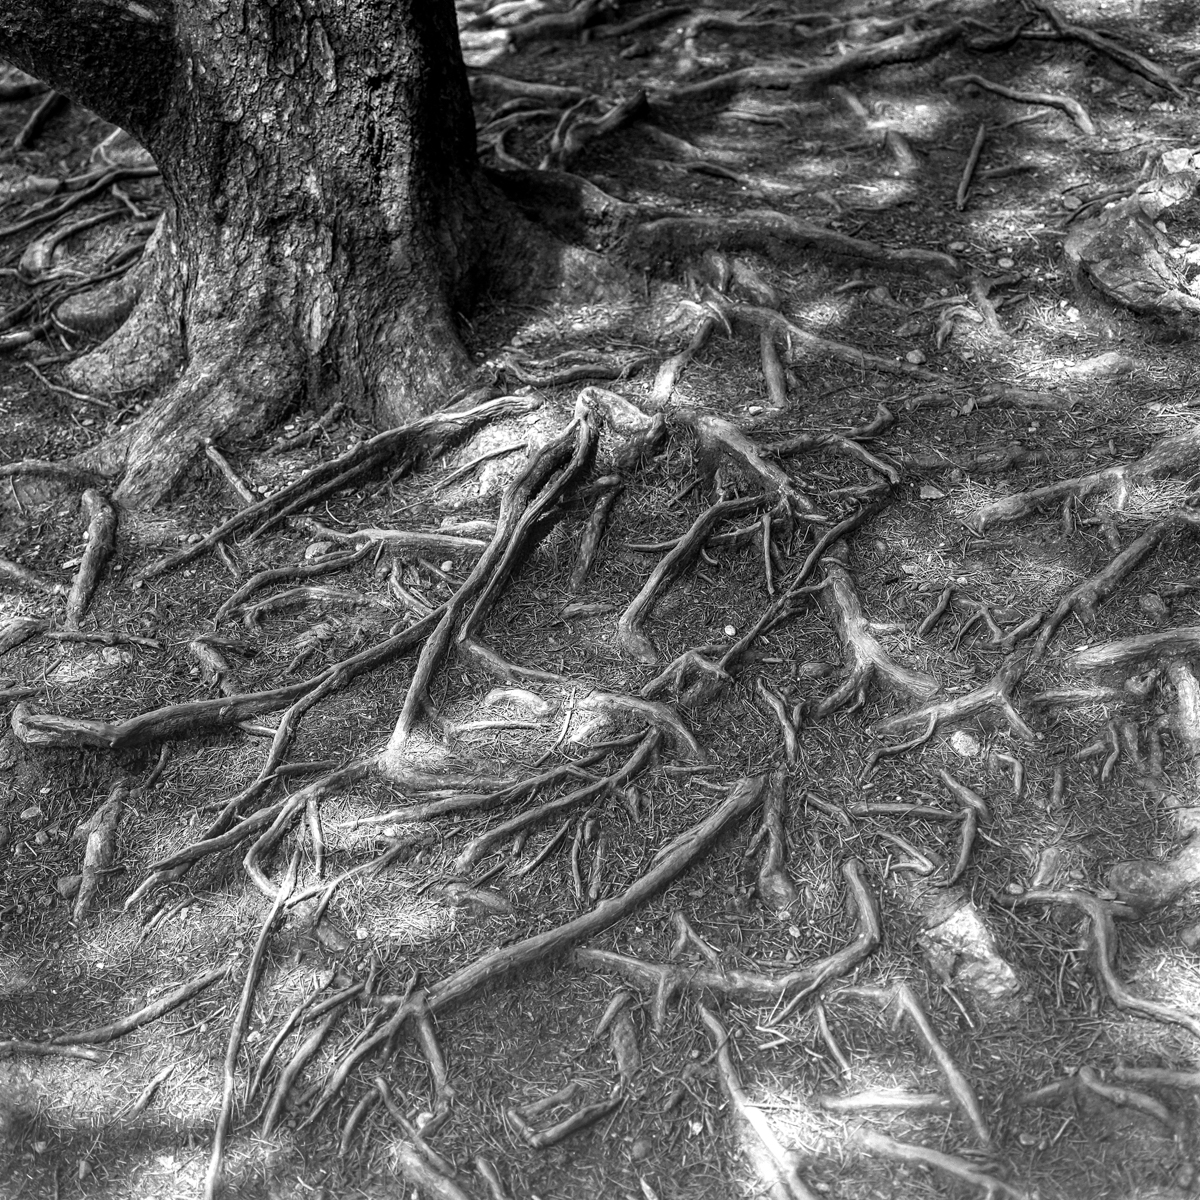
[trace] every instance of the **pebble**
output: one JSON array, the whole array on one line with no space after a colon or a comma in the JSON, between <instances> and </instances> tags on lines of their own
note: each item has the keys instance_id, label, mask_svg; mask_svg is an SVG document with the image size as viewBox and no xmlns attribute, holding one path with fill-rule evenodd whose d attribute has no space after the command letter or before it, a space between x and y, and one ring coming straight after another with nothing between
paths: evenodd
<instances>
[{"instance_id":1,"label":"pebble","mask_svg":"<svg viewBox=\"0 0 1200 1200\"><path fill-rule=\"evenodd\" d=\"M1015 264L1014 259L1007 257L1002 257L997 260L997 266L1003 269L1011 269Z\"/></svg>"},{"instance_id":2,"label":"pebble","mask_svg":"<svg viewBox=\"0 0 1200 1200\"><path fill-rule=\"evenodd\" d=\"M963 757L975 757L981 753L982 747L978 739L971 734L964 731L956 731L950 738L951 745L955 752Z\"/></svg>"},{"instance_id":3,"label":"pebble","mask_svg":"<svg viewBox=\"0 0 1200 1200\"><path fill-rule=\"evenodd\" d=\"M925 363L927 361L926 356L922 351L914 349L906 353L905 360L911 364L918 365Z\"/></svg>"},{"instance_id":4,"label":"pebble","mask_svg":"<svg viewBox=\"0 0 1200 1200\"><path fill-rule=\"evenodd\" d=\"M650 1138L643 1136L635 1139L632 1144L630 1150L631 1158L635 1161L643 1161L649 1157L653 1151L653 1144Z\"/></svg>"}]
</instances>

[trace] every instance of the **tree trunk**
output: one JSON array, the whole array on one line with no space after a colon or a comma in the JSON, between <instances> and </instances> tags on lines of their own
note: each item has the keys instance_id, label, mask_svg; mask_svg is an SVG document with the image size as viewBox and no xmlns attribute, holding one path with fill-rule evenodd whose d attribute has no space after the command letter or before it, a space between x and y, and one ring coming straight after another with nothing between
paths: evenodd
<instances>
[{"instance_id":1,"label":"tree trunk","mask_svg":"<svg viewBox=\"0 0 1200 1200\"><path fill-rule=\"evenodd\" d=\"M455 331L454 313L472 291L486 206L475 161L473 117L451 0L186 0L31 0L0 10L0 54L134 134L156 158L172 202L159 243L160 270L117 341L168 348L159 358L180 371L155 407L94 457L94 466L125 474L117 495L128 503L153 503L174 483L204 437L261 429L298 400L319 406L341 398L374 422L394 424L437 404L470 364Z\"/></svg>"}]
</instances>

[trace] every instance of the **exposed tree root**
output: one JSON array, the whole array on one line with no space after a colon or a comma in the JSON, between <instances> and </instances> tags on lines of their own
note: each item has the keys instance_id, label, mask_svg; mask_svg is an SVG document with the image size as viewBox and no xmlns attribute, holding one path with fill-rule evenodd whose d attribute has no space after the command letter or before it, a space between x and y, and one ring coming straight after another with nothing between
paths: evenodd
<instances>
[{"instance_id":1,"label":"exposed tree root","mask_svg":"<svg viewBox=\"0 0 1200 1200\"><path fill-rule=\"evenodd\" d=\"M454 871L461 875L466 875L493 846L532 826L577 808L589 800L604 795L628 783L648 766L659 741L658 733L650 733L642 739L634 753L622 767L606 776L587 783L583 787L533 809L527 809L480 834L468 844L455 860Z\"/></svg>"},{"instance_id":2,"label":"exposed tree root","mask_svg":"<svg viewBox=\"0 0 1200 1200\"><path fill-rule=\"evenodd\" d=\"M827 586L820 595L845 648L848 662L848 676L836 690L818 704L815 715L822 717L848 704L858 707L865 702L867 689L874 680L918 699L927 699L939 689L939 683L930 676L895 663L878 641L863 611L853 579L846 565L848 557L842 544L825 555L822 565Z\"/></svg>"},{"instance_id":3,"label":"exposed tree root","mask_svg":"<svg viewBox=\"0 0 1200 1200\"><path fill-rule=\"evenodd\" d=\"M105 876L116 858L116 830L130 792L128 780L122 777L113 785L108 798L101 807L75 834L86 839L85 853L79 885L72 914L73 920L77 925L86 919Z\"/></svg>"},{"instance_id":4,"label":"exposed tree root","mask_svg":"<svg viewBox=\"0 0 1200 1200\"><path fill-rule=\"evenodd\" d=\"M654 606L663 594L699 554L708 535L721 520L746 513L759 503L758 498L719 501L702 513L653 571L640 591L619 619L617 629L618 642L628 655L650 665L657 661L657 654L643 627Z\"/></svg>"},{"instance_id":5,"label":"exposed tree root","mask_svg":"<svg viewBox=\"0 0 1200 1200\"><path fill-rule=\"evenodd\" d=\"M780 245L799 250L811 250L899 271L925 271L954 275L961 269L956 259L947 253L917 249L891 249L834 231L816 223L768 209L748 211L733 217L663 217L639 225L628 237L627 252L635 264L652 265L661 259L685 255L697 257L709 250L754 250L774 258ZM761 327L776 327L782 335L796 328L778 313L774 323L754 305L747 305L745 314L736 305L729 313ZM929 373L918 372L919 377L933 379ZM820 342L811 333L803 336Z\"/></svg>"},{"instance_id":6,"label":"exposed tree root","mask_svg":"<svg viewBox=\"0 0 1200 1200\"><path fill-rule=\"evenodd\" d=\"M1085 135L1093 136L1096 130L1087 112L1079 102L1069 97L1048 93L1020 91L992 81L976 74L965 74L946 78L943 82L944 87L972 85L986 91L1020 103L1049 106L1065 112Z\"/></svg>"},{"instance_id":7,"label":"exposed tree root","mask_svg":"<svg viewBox=\"0 0 1200 1200\"><path fill-rule=\"evenodd\" d=\"M907 1113L942 1112L950 1108L950 1100L939 1093L915 1093L896 1090L884 1090L880 1089L840 1095L817 1094L813 1099L815 1104L825 1111L836 1113L853 1113L875 1111Z\"/></svg>"},{"instance_id":8,"label":"exposed tree root","mask_svg":"<svg viewBox=\"0 0 1200 1200\"><path fill-rule=\"evenodd\" d=\"M961 213L967 206L970 190L987 135L987 127L985 123L981 123L978 129L970 151L963 168L956 194L956 207Z\"/></svg>"},{"instance_id":9,"label":"exposed tree root","mask_svg":"<svg viewBox=\"0 0 1200 1200\"><path fill-rule=\"evenodd\" d=\"M1140 912L1148 912L1168 904L1200 880L1200 815L1191 803L1197 778L1197 764L1200 759L1200 684L1188 663L1175 659L1168 667L1168 675L1175 690L1176 702L1171 726L1184 752L1185 761L1181 766L1186 778L1180 793L1166 787L1162 777L1161 746L1152 747L1148 762L1143 760L1138 748L1137 729L1130 721L1121 727L1124 747L1115 745L1114 750L1125 749L1144 790L1172 814L1177 832L1184 843L1170 858L1121 862L1110 868L1105 880L1122 901Z\"/></svg>"},{"instance_id":10,"label":"exposed tree root","mask_svg":"<svg viewBox=\"0 0 1200 1200\"><path fill-rule=\"evenodd\" d=\"M1010 654L990 681L962 696L928 705L924 708L886 718L876 723L876 732L885 735L899 733L914 727L926 728L932 719L936 728L973 719L993 709L998 710L1016 735L1029 742L1036 742L1037 735L1015 708L1012 695L1031 666L1027 655Z\"/></svg>"},{"instance_id":11,"label":"exposed tree root","mask_svg":"<svg viewBox=\"0 0 1200 1200\"><path fill-rule=\"evenodd\" d=\"M883 935L877 901L862 879L861 865L852 858L843 867L843 874L854 899L858 928L854 941L828 957L810 965L779 974L769 974L715 965L680 967L647 962L609 951L583 949L576 951L576 961L583 966L615 972L641 986L655 989L654 1015L656 1027L662 1024L668 1002L679 993L785 1005L771 1017L770 1024L777 1024L828 983L849 973L876 949Z\"/></svg>"},{"instance_id":12,"label":"exposed tree root","mask_svg":"<svg viewBox=\"0 0 1200 1200\"><path fill-rule=\"evenodd\" d=\"M541 1129L534 1129L527 1124L525 1117L537 1114L528 1111L536 1106L527 1106L525 1110L509 1109L506 1115L527 1145L534 1149L545 1149L558 1144L568 1137L613 1113L624 1103L625 1097L619 1086L607 1100L585 1105L561 1120Z\"/></svg>"},{"instance_id":13,"label":"exposed tree root","mask_svg":"<svg viewBox=\"0 0 1200 1200\"><path fill-rule=\"evenodd\" d=\"M769 456L782 457L824 449L832 449L864 463L884 476L893 485L899 484L901 477L899 470L890 462L873 454L861 445L861 439L875 437L894 422L894 417L888 409L880 404L881 413L875 422L865 428L867 432L852 430L845 435L831 432L798 435L781 441L766 444L762 451Z\"/></svg>"},{"instance_id":14,"label":"exposed tree root","mask_svg":"<svg viewBox=\"0 0 1200 1200\"><path fill-rule=\"evenodd\" d=\"M749 87L808 89L830 84L857 73L896 63L918 61L932 56L951 44L960 35L960 26L953 24L918 33L901 34L872 45L851 49L818 65L760 65L730 72L700 82L661 87L652 94L655 101L669 102L692 101Z\"/></svg>"},{"instance_id":15,"label":"exposed tree root","mask_svg":"<svg viewBox=\"0 0 1200 1200\"><path fill-rule=\"evenodd\" d=\"M745 1126L751 1136L744 1138L746 1151L758 1173L773 1195L788 1200L817 1200L817 1194L808 1187L799 1174L797 1155L780 1144L763 1111L751 1103L746 1094L730 1050L730 1037L724 1026L714 1013L700 1004L697 1011L713 1043L721 1085L738 1123Z\"/></svg>"},{"instance_id":16,"label":"exposed tree root","mask_svg":"<svg viewBox=\"0 0 1200 1200\"><path fill-rule=\"evenodd\" d=\"M737 665L760 636L795 614L803 598L824 589L826 583L810 586L806 583L829 549L878 512L878 507L872 504L862 507L825 532L758 619L715 663L697 651L689 651L682 655L657 677L644 686L642 696L656 696L671 688L678 694L680 708L694 708L710 702L732 679L731 669Z\"/></svg>"},{"instance_id":17,"label":"exposed tree root","mask_svg":"<svg viewBox=\"0 0 1200 1200\"><path fill-rule=\"evenodd\" d=\"M284 902L295 884L299 857L298 850L293 857L286 879L267 916L251 954L239 1006L232 1024L224 1065L222 1099L217 1118L210 1161L204 1184L204 1200L216 1200L221 1191L224 1162L224 1147L233 1114L237 1062L243 1040L248 1030L254 995L266 948L274 923L282 911Z\"/></svg>"},{"instance_id":18,"label":"exposed tree root","mask_svg":"<svg viewBox=\"0 0 1200 1200\"><path fill-rule=\"evenodd\" d=\"M732 423L711 413L693 410L676 414L675 419L691 430L696 437L701 467L709 475L714 474L717 461L729 461L770 499L784 504L789 517L822 522L826 519L809 499L800 492L784 471L765 459L758 445Z\"/></svg>"},{"instance_id":19,"label":"exposed tree root","mask_svg":"<svg viewBox=\"0 0 1200 1200\"><path fill-rule=\"evenodd\" d=\"M377 548L373 541L369 540L353 551L329 553L317 560L287 567L266 569L255 574L221 604L214 615L214 621L219 624L225 617L242 606L249 597L275 583L298 581L321 577L346 569L360 561Z\"/></svg>"},{"instance_id":20,"label":"exposed tree root","mask_svg":"<svg viewBox=\"0 0 1200 1200\"><path fill-rule=\"evenodd\" d=\"M1035 657L1040 657L1069 613L1074 612L1086 627L1095 623L1096 610L1159 545L1166 537L1180 527L1180 517L1170 517L1152 525L1098 573L1066 594L1041 627L1033 653ZM1192 528L1189 520L1187 527Z\"/></svg>"},{"instance_id":21,"label":"exposed tree root","mask_svg":"<svg viewBox=\"0 0 1200 1200\"><path fill-rule=\"evenodd\" d=\"M927 383L936 382L939 377L932 372L903 360L897 360L873 354L858 347L816 335L790 321L780 313L746 304L732 304L725 307L728 318L734 322L743 322L757 329L772 328L783 338L788 348L786 357L791 361L797 361L811 355L826 355L864 370L874 370Z\"/></svg>"},{"instance_id":22,"label":"exposed tree root","mask_svg":"<svg viewBox=\"0 0 1200 1200\"><path fill-rule=\"evenodd\" d=\"M578 106L565 113L552 137L549 151L540 165L541 170L569 170L574 161L589 143L618 129L635 119L647 108L647 94L640 89L613 106L600 117L592 120L573 119Z\"/></svg>"},{"instance_id":23,"label":"exposed tree root","mask_svg":"<svg viewBox=\"0 0 1200 1200\"><path fill-rule=\"evenodd\" d=\"M1089 921L1093 953L1092 958L1093 968L1098 980L1118 1009L1161 1022L1180 1025L1195 1036L1200 1038L1200 1020L1178 1008L1135 996L1117 976L1113 964L1118 940L1110 905L1087 893L1064 889L1054 890L1038 890L1028 891L1021 896L1005 897L1005 902L1015 906L1032 903L1071 905L1078 909Z\"/></svg>"},{"instance_id":24,"label":"exposed tree root","mask_svg":"<svg viewBox=\"0 0 1200 1200\"><path fill-rule=\"evenodd\" d=\"M22 1054L46 1057L60 1057L100 1063L105 1061L105 1055L98 1051L75 1045L58 1045L46 1042L39 1042L20 1039L0 1039L0 1058Z\"/></svg>"},{"instance_id":25,"label":"exposed tree root","mask_svg":"<svg viewBox=\"0 0 1200 1200\"><path fill-rule=\"evenodd\" d=\"M770 910L778 914L787 912L797 901L799 894L786 869L786 835L784 824L787 776L783 769L773 772L768 783L763 804L762 822L747 850L747 858L762 846L762 855L757 878L757 888L760 901Z\"/></svg>"},{"instance_id":26,"label":"exposed tree root","mask_svg":"<svg viewBox=\"0 0 1200 1200\"><path fill-rule=\"evenodd\" d=\"M254 505L244 508L201 540L155 562L139 572L137 578L150 579L192 560L233 534L251 531L251 536L259 536L279 521L386 467L402 470L410 469L423 456L439 453L475 428L497 418L532 411L541 402L529 396L510 396L487 400L467 410L445 410L383 432L321 464L291 484Z\"/></svg>"},{"instance_id":27,"label":"exposed tree root","mask_svg":"<svg viewBox=\"0 0 1200 1200\"><path fill-rule=\"evenodd\" d=\"M778 722L783 737L785 758L789 765L794 765L797 761L799 745L798 740L798 722L787 709L784 699L760 677L756 682L756 690Z\"/></svg>"},{"instance_id":28,"label":"exposed tree root","mask_svg":"<svg viewBox=\"0 0 1200 1200\"><path fill-rule=\"evenodd\" d=\"M575 561L568 582L568 592L577 593L586 581L593 567L600 543L607 529L614 507L624 491L624 483L619 476L610 476L603 480L607 485L595 502L588 522L578 542Z\"/></svg>"},{"instance_id":29,"label":"exposed tree root","mask_svg":"<svg viewBox=\"0 0 1200 1200\"><path fill-rule=\"evenodd\" d=\"M1174 1136L1182 1136L1186 1128L1186 1123L1176 1117L1167 1106L1155 1098L1137 1090L1108 1083L1102 1080L1092 1067L1084 1065L1079 1068L1077 1076L1080 1084L1088 1091L1118 1106L1131 1108L1148 1116L1160 1123Z\"/></svg>"},{"instance_id":30,"label":"exposed tree root","mask_svg":"<svg viewBox=\"0 0 1200 1200\"><path fill-rule=\"evenodd\" d=\"M344 686L360 674L373 669L420 644L436 624L440 609L415 625L303 681L272 690L170 705L120 722L111 722L90 718L68 718L45 713L32 713L22 704L13 711L12 726L17 736L27 744L74 747L91 746L108 749L120 749L152 741L189 736L238 724L248 718L283 709L323 688L323 695Z\"/></svg>"},{"instance_id":31,"label":"exposed tree root","mask_svg":"<svg viewBox=\"0 0 1200 1200\"><path fill-rule=\"evenodd\" d=\"M1149 668L1159 662L1197 653L1200 649L1200 626L1187 626L1144 634L1087 647L1072 653L1064 659L1064 666L1079 671L1097 671L1138 666Z\"/></svg>"},{"instance_id":32,"label":"exposed tree root","mask_svg":"<svg viewBox=\"0 0 1200 1200\"><path fill-rule=\"evenodd\" d=\"M896 1140L874 1130L860 1128L853 1133L854 1141L870 1153L890 1158L898 1162L919 1164L942 1172L967 1184L981 1188L989 1199L1004 1197L1013 1200L1029 1200L1029 1193L1013 1187L997 1177L976 1167L964 1158L921 1146Z\"/></svg>"},{"instance_id":33,"label":"exposed tree root","mask_svg":"<svg viewBox=\"0 0 1200 1200\"><path fill-rule=\"evenodd\" d=\"M1031 0L1031 7L1045 17L1059 37L1080 42L1132 72L1139 75L1176 96L1183 96L1178 78L1174 74L1114 41L1083 26L1068 21L1056 5L1047 0Z\"/></svg>"},{"instance_id":34,"label":"exposed tree root","mask_svg":"<svg viewBox=\"0 0 1200 1200\"><path fill-rule=\"evenodd\" d=\"M55 1036L47 1043L34 1043L46 1046L45 1053L55 1053L50 1047L63 1047L85 1045L101 1045L124 1036L133 1030L156 1020L177 1008L214 983L229 975L229 967L220 967L201 974L194 979L136 1011L107 1024ZM25 1051L37 1054L42 1051Z\"/></svg>"},{"instance_id":35,"label":"exposed tree root","mask_svg":"<svg viewBox=\"0 0 1200 1200\"><path fill-rule=\"evenodd\" d=\"M341 1090L353 1067L390 1042L407 1020L440 1014L467 999L482 987L534 963L550 958L613 925L671 882L706 852L729 824L749 814L761 801L764 778L742 780L726 799L667 848L648 871L619 894L600 902L595 908L562 925L489 952L440 981L410 995L377 998L376 1004L389 1015L385 1024L358 1044L328 1075L305 1123L310 1124L320 1116Z\"/></svg>"},{"instance_id":36,"label":"exposed tree root","mask_svg":"<svg viewBox=\"0 0 1200 1200\"><path fill-rule=\"evenodd\" d=\"M51 597L62 594L65 590L62 584L56 583L33 571L5 558L0 558L0 581L44 596Z\"/></svg>"},{"instance_id":37,"label":"exposed tree root","mask_svg":"<svg viewBox=\"0 0 1200 1200\"><path fill-rule=\"evenodd\" d=\"M444 608L436 625L423 642L418 660L384 756L385 771L402 759L424 705L429 683L454 641L461 642L473 636L520 556L524 554L532 540L546 532L542 520L579 476L593 455L596 433L589 409L579 404L575 418L557 439L532 456L524 469L505 490L496 524L496 533L466 579Z\"/></svg>"},{"instance_id":38,"label":"exposed tree root","mask_svg":"<svg viewBox=\"0 0 1200 1200\"><path fill-rule=\"evenodd\" d=\"M1134 491L1163 476L1192 474L1200 446L1200 423L1191 430L1177 437L1162 439L1139 459L1092 473L1001 498L980 507L972 517L972 525L980 534L994 524L1019 519L1048 506L1058 504L1070 497L1080 499L1100 493L1113 495L1112 504L1119 511L1127 506Z\"/></svg>"},{"instance_id":39,"label":"exposed tree root","mask_svg":"<svg viewBox=\"0 0 1200 1200\"><path fill-rule=\"evenodd\" d=\"M939 1038L917 997L908 985L903 983L887 989L864 987L845 988L840 994L874 1000L884 1006L895 1004L897 1023L904 1015L908 1018L932 1055L945 1080L953 1100L971 1126L980 1145L985 1148L991 1148L992 1139L975 1091Z\"/></svg>"}]
</instances>

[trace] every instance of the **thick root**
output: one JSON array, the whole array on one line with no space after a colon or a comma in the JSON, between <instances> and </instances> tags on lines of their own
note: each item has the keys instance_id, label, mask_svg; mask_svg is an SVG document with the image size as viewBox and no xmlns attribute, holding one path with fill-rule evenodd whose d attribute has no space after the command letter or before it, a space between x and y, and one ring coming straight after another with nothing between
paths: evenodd
<instances>
[{"instance_id":1,"label":"thick root","mask_svg":"<svg viewBox=\"0 0 1200 1200\"><path fill-rule=\"evenodd\" d=\"M977 509L971 523L980 534L995 524L1019 519L1072 497L1080 499L1097 494L1111 494L1113 506L1118 511L1128 506L1135 492L1146 488L1151 481L1167 476L1192 474L1200 447L1200 423L1186 434L1161 440L1138 460L998 499Z\"/></svg>"},{"instance_id":2,"label":"thick root","mask_svg":"<svg viewBox=\"0 0 1200 1200\"><path fill-rule=\"evenodd\" d=\"M846 651L848 674L844 682L817 706L817 716L824 716L852 702L855 706L865 703L866 691L873 680L920 700L926 700L939 690L940 684L933 677L895 663L877 639L863 610L853 578L846 566L845 546L841 545L829 552L822 564L827 586L821 594L822 600L834 623Z\"/></svg>"}]
</instances>

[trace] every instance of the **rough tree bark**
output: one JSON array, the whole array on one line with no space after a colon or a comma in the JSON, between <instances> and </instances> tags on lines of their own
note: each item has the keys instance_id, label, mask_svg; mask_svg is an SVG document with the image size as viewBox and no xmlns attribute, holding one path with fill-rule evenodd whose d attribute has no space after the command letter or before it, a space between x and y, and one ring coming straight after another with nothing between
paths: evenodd
<instances>
[{"instance_id":1,"label":"rough tree bark","mask_svg":"<svg viewBox=\"0 0 1200 1200\"><path fill-rule=\"evenodd\" d=\"M134 380L145 383L147 361L155 364L165 391L142 419L100 448L89 465L123 479L116 494L124 503L144 505L162 498L205 438L260 430L297 401L319 406L343 399L377 423L394 424L432 407L462 382L470 361L456 333L454 315L474 289L490 204L476 166L472 109L451 0L83 0L17 0L0 8L0 54L135 135L155 157L172 202L158 244L154 277L125 326L91 358L104 361L108 380L123 358Z\"/></svg>"}]
</instances>

